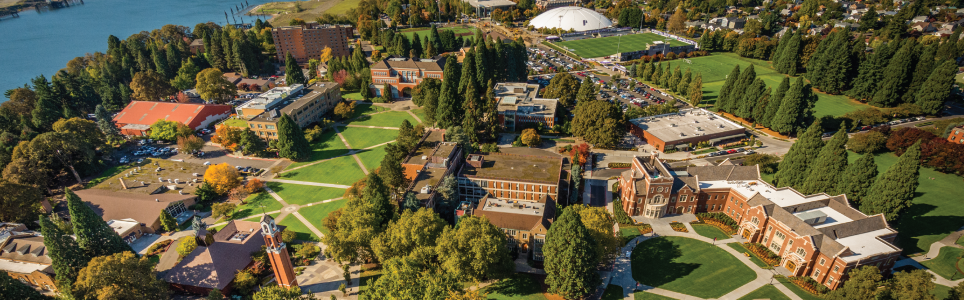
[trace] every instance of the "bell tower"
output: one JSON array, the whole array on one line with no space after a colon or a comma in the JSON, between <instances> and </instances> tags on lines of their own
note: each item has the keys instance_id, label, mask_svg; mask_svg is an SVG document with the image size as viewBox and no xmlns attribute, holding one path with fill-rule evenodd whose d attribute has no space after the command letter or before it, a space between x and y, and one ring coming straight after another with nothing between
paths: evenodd
<instances>
[{"instance_id":1,"label":"bell tower","mask_svg":"<svg viewBox=\"0 0 964 300\"><path fill-rule=\"evenodd\" d=\"M276 277L276 280L281 287L289 288L298 285L291 261L285 245L281 238L282 234L278 229L274 219L267 215L263 215L260 221L260 224L266 247L266 251L272 266L273 271Z\"/></svg>"}]
</instances>

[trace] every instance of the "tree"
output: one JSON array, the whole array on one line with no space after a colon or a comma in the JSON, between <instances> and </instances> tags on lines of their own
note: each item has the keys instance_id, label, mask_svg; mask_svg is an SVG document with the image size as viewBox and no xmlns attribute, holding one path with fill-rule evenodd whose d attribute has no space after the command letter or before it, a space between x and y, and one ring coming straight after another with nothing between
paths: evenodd
<instances>
[{"instance_id":1,"label":"tree","mask_svg":"<svg viewBox=\"0 0 964 300\"><path fill-rule=\"evenodd\" d=\"M360 94L363 98L365 101L369 101L373 96L370 88L372 84L371 80L369 77L365 77L362 79L362 83L360 87Z\"/></svg>"},{"instance_id":2,"label":"tree","mask_svg":"<svg viewBox=\"0 0 964 300\"><path fill-rule=\"evenodd\" d=\"M47 80L42 75L32 80L37 97L37 99L31 112L32 120L32 124L34 128L43 131L50 129L53 123L63 117L62 112L62 101L52 88Z\"/></svg>"},{"instance_id":3,"label":"tree","mask_svg":"<svg viewBox=\"0 0 964 300\"><path fill-rule=\"evenodd\" d=\"M839 192L846 195L850 201L856 204L860 204L873 184L877 177L878 173L877 166L874 160L874 155L868 154L856 160L853 164L849 165L843 176Z\"/></svg>"},{"instance_id":4,"label":"tree","mask_svg":"<svg viewBox=\"0 0 964 300\"><path fill-rule=\"evenodd\" d=\"M306 84L307 81L301 68L291 54L291 52L287 52L285 58L285 81L287 85L300 84Z\"/></svg>"},{"instance_id":5,"label":"tree","mask_svg":"<svg viewBox=\"0 0 964 300\"><path fill-rule=\"evenodd\" d=\"M213 288L209 293L207 297L206 296L206 300L223 300L224 297L220 290L216 289L218 288Z\"/></svg>"},{"instance_id":6,"label":"tree","mask_svg":"<svg viewBox=\"0 0 964 300\"><path fill-rule=\"evenodd\" d=\"M581 136L588 142L597 146L604 147L614 147L622 137L626 129L624 125L622 112L617 105L609 102L598 100L594 100L580 103L576 107L572 124L572 132L574 135Z\"/></svg>"},{"instance_id":7,"label":"tree","mask_svg":"<svg viewBox=\"0 0 964 300\"><path fill-rule=\"evenodd\" d=\"M0 294L1 294L10 299L37 300L45 300L50 298L41 294L34 289L19 281L15 280L5 272L0 272Z\"/></svg>"},{"instance_id":8,"label":"tree","mask_svg":"<svg viewBox=\"0 0 964 300\"><path fill-rule=\"evenodd\" d=\"M903 271L895 273L893 279L889 284L891 296L895 299L909 299L938 300L931 292L935 286L933 280L934 276L926 271L921 269L916 269L912 271Z\"/></svg>"},{"instance_id":9,"label":"tree","mask_svg":"<svg viewBox=\"0 0 964 300\"><path fill-rule=\"evenodd\" d=\"M614 219L605 208L597 207L591 207L581 204L577 204L566 208L575 210L574 213L578 213L589 234L596 242L595 247L595 251L597 255L596 261L606 261L613 258L618 254L621 247L621 241L615 234L613 230Z\"/></svg>"},{"instance_id":10,"label":"tree","mask_svg":"<svg viewBox=\"0 0 964 300\"><path fill-rule=\"evenodd\" d=\"M139 258L132 252L125 252L93 258L88 265L80 271L74 290L83 294L89 299L107 300L112 299L168 299L169 293L166 282L156 278L153 268L154 264L145 256Z\"/></svg>"},{"instance_id":11,"label":"tree","mask_svg":"<svg viewBox=\"0 0 964 300\"><path fill-rule=\"evenodd\" d=\"M234 151L237 147L240 142L241 138L241 131L236 127L228 126L225 125L216 127L215 134L211 137L211 141L218 144L222 147L230 151Z\"/></svg>"},{"instance_id":12,"label":"tree","mask_svg":"<svg viewBox=\"0 0 964 300\"><path fill-rule=\"evenodd\" d=\"M944 299L951 300L959 300L964 299L964 282L962 282L952 288L950 292L948 297Z\"/></svg>"},{"instance_id":13,"label":"tree","mask_svg":"<svg viewBox=\"0 0 964 300\"><path fill-rule=\"evenodd\" d=\"M165 231L172 232L179 228L177 222L171 214L166 210L162 209L160 214L160 218L161 224Z\"/></svg>"},{"instance_id":14,"label":"tree","mask_svg":"<svg viewBox=\"0 0 964 300\"><path fill-rule=\"evenodd\" d=\"M379 260L385 262L391 259L403 257L418 251L434 251L436 244L436 240L442 233L447 223L429 208L421 208L416 211L406 210L402 213L400 218L389 223L385 232L377 237L372 243L372 249Z\"/></svg>"},{"instance_id":15,"label":"tree","mask_svg":"<svg viewBox=\"0 0 964 300\"><path fill-rule=\"evenodd\" d=\"M454 275L437 269L432 264L421 259L417 253L412 255L400 258L395 258L383 263L383 275L373 282L369 281L368 285L370 289L366 289L366 299L444 299L452 291L462 292L462 283L458 281Z\"/></svg>"},{"instance_id":16,"label":"tree","mask_svg":"<svg viewBox=\"0 0 964 300\"><path fill-rule=\"evenodd\" d=\"M214 101L218 103L221 103L237 95L237 87L233 84L225 79L221 70L214 68L208 68L197 74L196 81L196 89L202 99L209 101Z\"/></svg>"},{"instance_id":17,"label":"tree","mask_svg":"<svg viewBox=\"0 0 964 300\"><path fill-rule=\"evenodd\" d=\"M810 167L824 145L821 139L822 133L822 129L819 120L811 125L798 139L791 147L780 163L777 173L774 176L774 182L779 187L784 187L788 186L796 188L800 187L809 173Z\"/></svg>"},{"instance_id":18,"label":"tree","mask_svg":"<svg viewBox=\"0 0 964 300\"><path fill-rule=\"evenodd\" d=\"M731 113L732 114L742 117L739 113L742 106L743 97L747 91L756 79L756 74L754 66L751 64L748 68L741 73L739 78L735 83L728 95L728 99L725 100L725 106L721 106L720 109Z\"/></svg>"},{"instance_id":19,"label":"tree","mask_svg":"<svg viewBox=\"0 0 964 300\"><path fill-rule=\"evenodd\" d=\"M389 197L387 189L382 180L376 173L371 172L364 182L364 187L358 197L349 197L348 202L339 214L330 214L324 221L331 233L321 238L324 244L328 246L327 253L338 262L355 261L360 259L371 260L376 258L372 249L372 243L376 236L380 235L392 219L397 215ZM333 227L327 225L334 222Z\"/></svg>"},{"instance_id":20,"label":"tree","mask_svg":"<svg viewBox=\"0 0 964 300\"><path fill-rule=\"evenodd\" d=\"M105 138L110 144L115 145L123 142L123 138L121 135L119 130L108 111L104 107L103 105L97 105L95 111L95 115L97 119L97 125L101 132Z\"/></svg>"},{"instance_id":21,"label":"tree","mask_svg":"<svg viewBox=\"0 0 964 300\"><path fill-rule=\"evenodd\" d=\"M843 181L848 164L848 153L846 148L846 144L848 140L848 133L846 129L846 122L843 122L840 129L833 136L822 148L809 168L809 173L803 182L800 192L809 195L823 192L832 195L838 194L844 183Z\"/></svg>"},{"instance_id":22,"label":"tree","mask_svg":"<svg viewBox=\"0 0 964 300\"><path fill-rule=\"evenodd\" d=\"M877 29L878 19L878 15L876 11L875 5L869 5L867 12L860 16L858 31L865 31L873 29Z\"/></svg>"},{"instance_id":23,"label":"tree","mask_svg":"<svg viewBox=\"0 0 964 300\"><path fill-rule=\"evenodd\" d=\"M878 179L873 184L860 204L860 210L868 215L883 213L888 221L896 220L901 211L909 207L919 184L919 174L921 150L921 142L917 141L904 153L898 159L897 163L892 166Z\"/></svg>"},{"instance_id":24,"label":"tree","mask_svg":"<svg viewBox=\"0 0 964 300\"><path fill-rule=\"evenodd\" d=\"M230 219L237 206L237 205L233 203L222 202L220 203L216 203L211 206L212 210L212 218L216 219L216 220L221 218Z\"/></svg>"},{"instance_id":25,"label":"tree","mask_svg":"<svg viewBox=\"0 0 964 300\"><path fill-rule=\"evenodd\" d=\"M278 133L279 131L278 142L279 156L296 161L307 159L311 153L311 149L309 143L304 137L304 133L299 125L287 114L283 114L278 123Z\"/></svg>"},{"instance_id":26,"label":"tree","mask_svg":"<svg viewBox=\"0 0 964 300\"><path fill-rule=\"evenodd\" d=\"M282 241L286 243L291 243L296 238L298 233L287 228L282 231Z\"/></svg>"},{"instance_id":27,"label":"tree","mask_svg":"<svg viewBox=\"0 0 964 300\"><path fill-rule=\"evenodd\" d=\"M204 174L204 182L212 187L217 194L223 195L227 194L230 190L240 185L241 183L240 175L235 167L223 162L222 164L212 165L208 167Z\"/></svg>"},{"instance_id":28,"label":"tree","mask_svg":"<svg viewBox=\"0 0 964 300\"><path fill-rule=\"evenodd\" d=\"M177 138L177 142L179 149L182 153L192 153L196 151L201 150L205 144L204 140L194 135L188 136L181 136Z\"/></svg>"},{"instance_id":29,"label":"tree","mask_svg":"<svg viewBox=\"0 0 964 300\"><path fill-rule=\"evenodd\" d=\"M287 288L276 285L269 285L262 288L252 296L254 300L303 300L314 299L313 295L310 291L307 295L303 297L300 287L294 286Z\"/></svg>"},{"instance_id":30,"label":"tree","mask_svg":"<svg viewBox=\"0 0 964 300\"><path fill-rule=\"evenodd\" d=\"M951 61L945 61L936 68L922 85L920 89L916 94L916 104L921 107L922 111L929 115L935 115L943 108L943 104L950 94L951 87L954 83L954 75L957 69L956 64Z\"/></svg>"},{"instance_id":31,"label":"tree","mask_svg":"<svg viewBox=\"0 0 964 300\"><path fill-rule=\"evenodd\" d=\"M578 299L593 293L601 280L595 270L599 262L598 260L599 255L596 251L596 246L598 242L594 240L575 209L565 209L559 218L549 230L543 250L545 258L545 270L547 274L546 283L549 287L549 292L567 299Z\"/></svg>"},{"instance_id":32,"label":"tree","mask_svg":"<svg viewBox=\"0 0 964 300\"><path fill-rule=\"evenodd\" d=\"M878 268L874 266L865 265L848 272L849 279L843 283L843 285L827 294L826 299L832 300L867 299L875 299L880 286L880 282L882 277Z\"/></svg>"},{"instance_id":33,"label":"tree","mask_svg":"<svg viewBox=\"0 0 964 300\"><path fill-rule=\"evenodd\" d=\"M771 121L771 129L784 134L788 134L799 129L801 124L809 118L810 104L816 102L811 98L815 98L811 93L809 86L805 84L802 77L797 77L796 81L790 87L786 94L781 102L779 109Z\"/></svg>"},{"instance_id":34,"label":"tree","mask_svg":"<svg viewBox=\"0 0 964 300\"><path fill-rule=\"evenodd\" d=\"M490 279L500 278L511 273L514 269L509 250L506 246L506 238L502 230L491 224L487 218L475 216L467 216L460 219L457 227L445 227L443 232L436 242L437 244L435 251L443 271L450 274L463 281L474 281L479 282Z\"/></svg>"},{"instance_id":35,"label":"tree","mask_svg":"<svg viewBox=\"0 0 964 300\"><path fill-rule=\"evenodd\" d=\"M196 83L197 74L201 72L200 68L193 63L193 59L187 59L178 71L176 77L172 80L171 85L178 90L186 90L190 89L194 87Z\"/></svg>"},{"instance_id":36,"label":"tree","mask_svg":"<svg viewBox=\"0 0 964 300\"><path fill-rule=\"evenodd\" d=\"M689 87L689 91L686 93L690 104L695 107L699 107L699 106L703 99L702 82L702 77L701 73L697 73L696 77L691 83Z\"/></svg>"},{"instance_id":37,"label":"tree","mask_svg":"<svg viewBox=\"0 0 964 300\"><path fill-rule=\"evenodd\" d=\"M569 73L560 73L553 78L545 89L544 96L548 98L558 98L561 106L570 107L576 104L576 101L590 100L594 100L596 95L595 93L590 94L589 88L592 88L595 92L595 88L592 84L590 80L585 80L581 87L577 79ZM584 82L590 81L588 84Z\"/></svg>"},{"instance_id":38,"label":"tree","mask_svg":"<svg viewBox=\"0 0 964 300\"><path fill-rule=\"evenodd\" d=\"M889 44L884 44L877 47L874 52L861 62L858 69L858 75L853 81L853 87L847 91L847 95L861 102L866 102L873 97L877 89L878 84L882 79L884 70L893 52Z\"/></svg>"},{"instance_id":39,"label":"tree","mask_svg":"<svg viewBox=\"0 0 964 300\"><path fill-rule=\"evenodd\" d=\"M916 44L911 38L902 43L900 48L891 59L889 63L883 71L883 76L882 80L878 82L876 91L869 104L880 107L888 107L895 106L900 103L901 96L905 93L911 79L910 75L912 70L913 64L916 60L914 48L915 49Z\"/></svg>"},{"instance_id":40,"label":"tree","mask_svg":"<svg viewBox=\"0 0 964 300\"><path fill-rule=\"evenodd\" d=\"M60 291L63 291L65 295L69 295L78 274L88 263L89 257L73 238L61 230L49 219L45 216L41 216L40 219L41 232L44 238L44 243L47 253L51 260L51 264L56 275L56 285Z\"/></svg>"},{"instance_id":41,"label":"tree","mask_svg":"<svg viewBox=\"0 0 964 300\"><path fill-rule=\"evenodd\" d=\"M134 99L145 101L157 101L176 92L176 91L162 75L152 70L146 70L148 71L139 72L134 75L130 86L134 93L133 95Z\"/></svg>"},{"instance_id":42,"label":"tree","mask_svg":"<svg viewBox=\"0 0 964 300\"><path fill-rule=\"evenodd\" d=\"M95 122L77 117L67 119L61 119L54 123L52 127L55 132L72 135L76 141L84 144L89 148L97 148L103 145L105 141L105 138Z\"/></svg>"},{"instance_id":43,"label":"tree","mask_svg":"<svg viewBox=\"0 0 964 300\"><path fill-rule=\"evenodd\" d=\"M245 128L245 130L241 132L239 144L242 150L242 153L246 155L251 155L260 156L262 152L267 149L267 145L254 131L249 128Z\"/></svg>"},{"instance_id":44,"label":"tree","mask_svg":"<svg viewBox=\"0 0 964 300\"><path fill-rule=\"evenodd\" d=\"M28 224L34 222L40 214L42 209L41 204L43 197L40 190L32 186L19 184L5 179L0 179L0 220Z\"/></svg>"},{"instance_id":45,"label":"tree","mask_svg":"<svg viewBox=\"0 0 964 300\"><path fill-rule=\"evenodd\" d=\"M150 126L150 138L163 141L176 141L179 136L191 136L193 132L190 128L184 129L180 129L187 126L177 121L170 121L159 119Z\"/></svg>"},{"instance_id":46,"label":"tree","mask_svg":"<svg viewBox=\"0 0 964 300\"><path fill-rule=\"evenodd\" d=\"M669 19L667 25L667 29L671 32L673 32L678 34L685 29L685 21L687 20L686 15L683 8L681 7L677 7L673 15Z\"/></svg>"},{"instance_id":47,"label":"tree","mask_svg":"<svg viewBox=\"0 0 964 300\"><path fill-rule=\"evenodd\" d=\"M529 128L522 131L522 143L530 147L537 146L541 144L540 136L536 130L532 128Z\"/></svg>"},{"instance_id":48,"label":"tree","mask_svg":"<svg viewBox=\"0 0 964 300\"><path fill-rule=\"evenodd\" d=\"M581 102L587 101L591 101L596 99L598 94L594 84L593 85L592 80L588 79L583 80L579 87L578 93L575 98L575 102L571 103L570 105ZM561 74L558 76L562 76Z\"/></svg>"},{"instance_id":49,"label":"tree","mask_svg":"<svg viewBox=\"0 0 964 300\"><path fill-rule=\"evenodd\" d=\"M327 46L325 46L321 51L319 58L320 63L322 63L327 64L333 57L331 48Z\"/></svg>"},{"instance_id":50,"label":"tree","mask_svg":"<svg viewBox=\"0 0 964 300\"><path fill-rule=\"evenodd\" d=\"M444 69L444 75L438 100L438 104L435 113L435 118L440 128L446 128L452 125L457 125L456 120L462 120L462 96L458 94L458 85L461 75L461 71L455 59L448 59Z\"/></svg>"},{"instance_id":51,"label":"tree","mask_svg":"<svg viewBox=\"0 0 964 300\"><path fill-rule=\"evenodd\" d=\"M180 239L177 247L177 251L180 257L185 257L189 255L198 247L197 238L193 236L187 236Z\"/></svg>"},{"instance_id":52,"label":"tree","mask_svg":"<svg viewBox=\"0 0 964 300\"><path fill-rule=\"evenodd\" d=\"M721 110L725 110L728 106L727 100L730 99L730 93L732 93L737 81L740 77L740 69L739 65L735 65L734 67L726 78L726 80L717 96L715 106Z\"/></svg>"},{"instance_id":53,"label":"tree","mask_svg":"<svg viewBox=\"0 0 964 300\"><path fill-rule=\"evenodd\" d=\"M70 190L65 188L65 193L68 207L75 234L79 245L91 257L114 254L127 251L133 252L132 248L117 235L106 223L103 219L99 216L75 194Z\"/></svg>"},{"instance_id":54,"label":"tree","mask_svg":"<svg viewBox=\"0 0 964 300\"><path fill-rule=\"evenodd\" d=\"M334 115L342 120L347 120L354 115L355 102L351 101L346 102L341 102L337 104L334 110Z\"/></svg>"},{"instance_id":55,"label":"tree","mask_svg":"<svg viewBox=\"0 0 964 300\"><path fill-rule=\"evenodd\" d=\"M848 33L844 30L835 30L828 38L823 40L813 56L808 62L806 68L808 72L807 76L815 87L825 92L832 94L840 94L849 87L849 83L852 78L852 51L851 44Z\"/></svg>"},{"instance_id":56,"label":"tree","mask_svg":"<svg viewBox=\"0 0 964 300\"><path fill-rule=\"evenodd\" d=\"M795 76L800 66L800 57L799 55L801 47L801 38L799 31L793 33L788 40L786 45L782 47L780 55L778 56L778 60L774 60L773 65L777 71L790 76Z\"/></svg>"}]
</instances>

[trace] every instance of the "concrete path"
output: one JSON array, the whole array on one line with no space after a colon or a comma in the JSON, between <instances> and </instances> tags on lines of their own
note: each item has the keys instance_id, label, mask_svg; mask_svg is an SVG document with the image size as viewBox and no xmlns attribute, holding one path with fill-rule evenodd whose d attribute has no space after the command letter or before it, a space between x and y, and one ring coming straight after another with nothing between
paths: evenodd
<instances>
[{"instance_id":1,"label":"concrete path","mask_svg":"<svg viewBox=\"0 0 964 300\"><path fill-rule=\"evenodd\" d=\"M932 243L929 248L928 252L923 255L910 258L906 258L895 263L894 268L906 265L912 265L917 268L926 270L934 276L934 282L943 285L953 287L964 281L964 279L954 280L947 279L939 275L921 264L919 263L921 262L936 258L939 256L940 250L941 248L948 247L964 249L962 246L956 243L959 238L964 234L964 229L960 229L960 230L953 232L939 241Z\"/></svg>"},{"instance_id":2,"label":"concrete path","mask_svg":"<svg viewBox=\"0 0 964 300\"><path fill-rule=\"evenodd\" d=\"M270 179L267 181L274 182L287 183L291 184L306 185L314 186L327 187L347 189L351 187L346 185L333 184L321 183L301 181L290 180L280 179ZM279 197L275 199L280 199Z\"/></svg>"},{"instance_id":3,"label":"concrete path","mask_svg":"<svg viewBox=\"0 0 964 300\"><path fill-rule=\"evenodd\" d=\"M407 114L408 113L420 123L424 123L424 121L420 119L417 115L410 110L406 110Z\"/></svg>"}]
</instances>

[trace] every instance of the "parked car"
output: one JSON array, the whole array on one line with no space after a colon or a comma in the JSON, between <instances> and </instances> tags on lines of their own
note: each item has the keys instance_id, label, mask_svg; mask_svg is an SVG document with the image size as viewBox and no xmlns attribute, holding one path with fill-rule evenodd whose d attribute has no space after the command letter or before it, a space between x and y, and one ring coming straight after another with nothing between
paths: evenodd
<instances>
[{"instance_id":1,"label":"parked car","mask_svg":"<svg viewBox=\"0 0 964 300\"><path fill-rule=\"evenodd\" d=\"M737 153L737 150L735 149L731 149L729 150L725 153L730 154Z\"/></svg>"}]
</instances>

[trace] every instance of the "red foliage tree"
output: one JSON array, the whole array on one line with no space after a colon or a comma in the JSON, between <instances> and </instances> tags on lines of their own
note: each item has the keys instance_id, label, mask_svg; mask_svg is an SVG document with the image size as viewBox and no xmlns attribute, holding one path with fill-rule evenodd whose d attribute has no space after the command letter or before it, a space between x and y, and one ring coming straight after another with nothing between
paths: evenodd
<instances>
[{"instance_id":1,"label":"red foliage tree","mask_svg":"<svg viewBox=\"0 0 964 300\"><path fill-rule=\"evenodd\" d=\"M260 85L256 84L251 84L248 88L249 91L260 91L261 87Z\"/></svg>"},{"instance_id":2,"label":"red foliage tree","mask_svg":"<svg viewBox=\"0 0 964 300\"><path fill-rule=\"evenodd\" d=\"M334 73L333 76L333 80L338 83L343 85L349 73L345 70L338 70L340 71Z\"/></svg>"},{"instance_id":3,"label":"red foliage tree","mask_svg":"<svg viewBox=\"0 0 964 300\"><path fill-rule=\"evenodd\" d=\"M247 83L241 83L238 85L238 89L241 90L245 90L249 89L249 84Z\"/></svg>"},{"instance_id":4,"label":"red foliage tree","mask_svg":"<svg viewBox=\"0 0 964 300\"><path fill-rule=\"evenodd\" d=\"M909 147L919 140L929 141L936 136L932 133L915 128L904 127L893 131L887 141L886 146L889 150L894 152L898 156L902 155ZM928 157L923 152L922 153L922 157Z\"/></svg>"}]
</instances>

